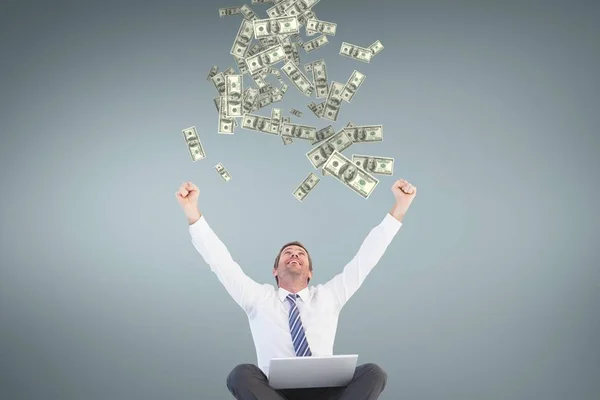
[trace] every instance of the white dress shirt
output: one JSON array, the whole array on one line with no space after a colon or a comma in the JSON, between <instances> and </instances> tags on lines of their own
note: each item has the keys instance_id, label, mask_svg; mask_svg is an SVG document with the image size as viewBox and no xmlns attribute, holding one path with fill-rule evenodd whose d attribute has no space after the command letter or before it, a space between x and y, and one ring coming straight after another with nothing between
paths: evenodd
<instances>
[{"instance_id":1,"label":"white dress shirt","mask_svg":"<svg viewBox=\"0 0 600 400\"><path fill-rule=\"evenodd\" d=\"M271 358L296 356L293 345L288 320L290 305L286 298L288 291L270 284L260 284L248 277L207 223L203 216L189 227L194 246L234 300L247 314L252 335L255 344L258 367L269 377L269 362ZM308 287L298 292L300 298L296 302L309 346L313 356L332 355L339 314L343 306L361 285L368 274L378 262L400 228L402 223L387 213L382 222L371 230L354 256L346 265L340 273L324 284Z\"/></svg>"}]
</instances>

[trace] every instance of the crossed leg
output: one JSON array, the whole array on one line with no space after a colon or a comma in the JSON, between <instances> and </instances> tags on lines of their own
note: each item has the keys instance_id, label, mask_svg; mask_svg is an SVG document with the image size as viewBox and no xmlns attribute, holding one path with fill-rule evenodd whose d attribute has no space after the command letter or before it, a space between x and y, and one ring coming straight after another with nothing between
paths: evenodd
<instances>
[{"instance_id":1,"label":"crossed leg","mask_svg":"<svg viewBox=\"0 0 600 400\"><path fill-rule=\"evenodd\" d=\"M369 363L357 366L353 377L350 383L344 387L313 388L299 389L274 389L269 386L267 377L255 364L240 364L231 371L227 378L227 387L237 400L243 400L347 400L376 400L384 389L387 381L387 374L377 364Z\"/></svg>"}]
</instances>

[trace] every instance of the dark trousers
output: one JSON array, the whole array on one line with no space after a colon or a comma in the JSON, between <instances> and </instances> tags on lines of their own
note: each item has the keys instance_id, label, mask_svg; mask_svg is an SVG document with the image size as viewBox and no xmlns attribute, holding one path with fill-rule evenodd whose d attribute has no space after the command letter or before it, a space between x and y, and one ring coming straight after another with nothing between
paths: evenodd
<instances>
[{"instance_id":1,"label":"dark trousers","mask_svg":"<svg viewBox=\"0 0 600 400\"><path fill-rule=\"evenodd\" d=\"M287 389L274 389L269 386L267 377L255 364L240 364L231 371L227 378L227 387L237 400L376 400L384 389L386 384L387 374L376 364L368 363L357 366L352 380L347 386L341 387L315 388Z\"/></svg>"}]
</instances>

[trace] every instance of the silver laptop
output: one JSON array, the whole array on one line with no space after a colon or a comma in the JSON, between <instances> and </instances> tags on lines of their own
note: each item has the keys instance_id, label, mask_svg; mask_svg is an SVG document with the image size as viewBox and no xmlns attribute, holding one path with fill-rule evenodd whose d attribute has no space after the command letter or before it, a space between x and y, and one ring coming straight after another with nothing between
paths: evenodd
<instances>
[{"instance_id":1,"label":"silver laptop","mask_svg":"<svg viewBox=\"0 0 600 400\"><path fill-rule=\"evenodd\" d=\"M275 358L270 359L269 374L268 380L270 386L275 389L307 388L318 387L337 387L347 385L353 377L357 364L358 354L342 355L318 356Z\"/></svg>"}]
</instances>

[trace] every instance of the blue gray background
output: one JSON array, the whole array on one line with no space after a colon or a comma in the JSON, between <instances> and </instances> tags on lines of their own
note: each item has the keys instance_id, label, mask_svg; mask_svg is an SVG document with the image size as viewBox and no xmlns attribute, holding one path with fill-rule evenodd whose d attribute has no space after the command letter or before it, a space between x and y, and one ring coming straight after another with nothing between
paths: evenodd
<instances>
[{"instance_id":1,"label":"blue gray background","mask_svg":"<svg viewBox=\"0 0 600 400\"><path fill-rule=\"evenodd\" d=\"M336 130L348 123L384 125L384 143L356 145L347 151L395 157L395 177L382 177L374 194L367 201L327 176L302 204L291 193L312 169L304 154L311 146L300 141L285 147L280 139L239 128L233 136L217 135L216 90L206 77L211 65L236 66L229 52L242 16L219 18L217 8L241 4L213 1L108 1L7 2L1 15L1 140L0 399L230 399L224 380L235 364L257 361L245 314L230 298L190 242L187 222L173 195L181 183L190 179L200 187L200 209L248 275L259 282L275 282L270 272L278 247L288 240L302 240L314 257L315 284L325 282L343 269L368 233L394 204L389 186L401 176L418 186L418 194L399 233L376 268L342 312L334 353L359 353L359 363L376 362L388 372L388 385L380 399L597 399L600 394L600 354L598 216L599 149L599 12L594 2L468 1L321 1L314 9L320 19L338 23L337 34L324 49L301 55L303 62L325 57L330 80L345 82L355 68L368 76L351 104L343 104ZM367 65L337 55L342 41L367 46L379 38L386 48ZM313 117L303 96L291 85L284 102L276 104L287 112L292 106L305 112L301 121L323 128L327 122ZM193 164L180 130L196 125L209 157ZM222 161L234 178L226 184L212 167ZM264 18L267 6L251 6ZM257 113L269 116L270 108Z\"/></svg>"}]
</instances>

